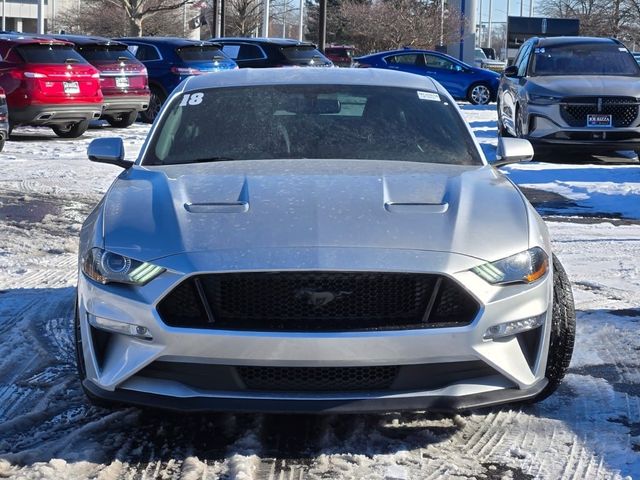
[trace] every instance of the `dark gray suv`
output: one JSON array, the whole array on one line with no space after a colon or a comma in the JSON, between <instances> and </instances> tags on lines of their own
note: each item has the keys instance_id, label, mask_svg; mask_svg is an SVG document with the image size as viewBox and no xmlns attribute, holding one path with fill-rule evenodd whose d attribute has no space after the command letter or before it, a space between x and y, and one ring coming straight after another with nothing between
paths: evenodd
<instances>
[{"instance_id":1,"label":"dark gray suv","mask_svg":"<svg viewBox=\"0 0 640 480\"><path fill-rule=\"evenodd\" d=\"M499 85L497 102L499 131L502 136L514 136L529 139L538 152L552 148L563 147L573 149L585 149L591 153L615 150L640 150L640 121L639 117L640 93L640 67L626 47L616 39L580 37L558 37L554 38L532 38L522 45L513 64L506 69Z\"/></svg>"}]
</instances>

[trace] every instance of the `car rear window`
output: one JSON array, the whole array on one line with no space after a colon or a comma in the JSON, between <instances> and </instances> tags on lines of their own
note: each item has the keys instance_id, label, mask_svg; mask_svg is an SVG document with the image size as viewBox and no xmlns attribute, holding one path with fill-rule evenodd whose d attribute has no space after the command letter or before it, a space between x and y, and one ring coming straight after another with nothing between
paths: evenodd
<instances>
[{"instance_id":1,"label":"car rear window","mask_svg":"<svg viewBox=\"0 0 640 480\"><path fill-rule=\"evenodd\" d=\"M322 53L313 46L306 46L291 46L281 47L281 50L284 56L289 60L293 62L308 62L312 60L319 60L325 62L329 61Z\"/></svg>"},{"instance_id":2,"label":"car rear window","mask_svg":"<svg viewBox=\"0 0 640 480\"><path fill-rule=\"evenodd\" d=\"M85 59L91 62L94 61L121 61L122 59L126 59L130 60L135 59L134 55L129 51L126 45L85 45L81 46L76 46L78 50Z\"/></svg>"},{"instance_id":3,"label":"car rear window","mask_svg":"<svg viewBox=\"0 0 640 480\"><path fill-rule=\"evenodd\" d=\"M164 165L213 161L279 159L329 159L384 160L467 165L481 165L482 161L470 134L453 103L436 93L411 89L367 86L302 85L281 85L277 86L254 86L207 89L178 96L167 109L153 135L143 161L144 165Z\"/></svg>"},{"instance_id":4,"label":"car rear window","mask_svg":"<svg viewBox=\"0 0 640 480\"><path fill-rule=\"evenodd\" d=\"M222 60L227 58L220 48L220 47L213 45L207 46L196 46L182 47L175 50L180 59L186 62L210 62L216 60Z\"/></svg>"},{"instance_id":5,"label":"car rear window","mask_svg":"<svg viewBox=\"0 0 640 480\"><path fill-rule=\"evenodd\" d=\"M73 45L55 44L28 44L18 46L15 49L25 62L29 63L44 64L58 64L70 61L76 63L88 63L79 53L75 51Z\"/></svg>"},{"instance_id":6,"label":"car rear window","mask_svg":"<svg viewBox=\"0 0 640 480\"><path fill-rule=\"evenodd\" d=\"M577 44L537 47L535 48L531 65L531 75L538 76L561 75L603 75L640 76L640 67L626 48L618 44L605 44L583 43Z\"/></svg>"}]
</instances>

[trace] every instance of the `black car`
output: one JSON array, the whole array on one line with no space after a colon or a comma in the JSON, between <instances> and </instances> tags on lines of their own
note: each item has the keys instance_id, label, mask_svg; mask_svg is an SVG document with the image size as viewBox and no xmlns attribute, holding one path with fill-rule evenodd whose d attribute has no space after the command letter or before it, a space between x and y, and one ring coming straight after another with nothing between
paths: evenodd
<instances>
[{"instance_id":1,"label":"black car","mask_svg":"<svg viewBox=\"0 0 640 480\"><path fill-rule=\"evenodd\" d=\"M6 100L6 96L4 90L0 87L0 150L1 152L9 135L8 112Z\"/></svg>"},{"instance_id":2,"label":"black car","mask_svg":"<svg viewBox=\"0 0 640 480\"><path fill-rule=\"evenodd\" d=\"M293 66L333 67L333 63L317 49L316 45L292 39L272 38L246 38L242 37L232 38L227 37L211 40L223 46L223 52L235 61L240 68L252 67L257 68Z\"/></svg>"}]
</instances>

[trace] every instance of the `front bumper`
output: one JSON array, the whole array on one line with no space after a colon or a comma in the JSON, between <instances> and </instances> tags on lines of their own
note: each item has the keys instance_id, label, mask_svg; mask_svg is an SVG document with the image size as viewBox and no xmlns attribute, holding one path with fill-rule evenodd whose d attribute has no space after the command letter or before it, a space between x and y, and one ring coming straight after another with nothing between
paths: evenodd
<instances>
[{"instance_id":1,"label":"front bumper","mask_svg":"<svg viewBox=\"0 0 640 480\"><path fill-rule=\"evenodd\" d=\"M468 270L481 262L470 257L436 252L372 251L355 254L349 249L323 249L323 255L315 254L302 261L305 252L284 249L276 255L256 255L269 270L291 270L290 260L295 258L298 268L332 271L371 271L371 258L393 265L396 272L416 272L415 264L430 265L429 271L420 273L441 273L464 285L482 306L474 321L466 326L405 330L330 332L267 332L219 330L169 327L163 323L156 309L157 303L196 265L199 272L232 272L243 263L243 271L256 271L256 267L247 263L246 252L228 252L214 260L212 255L196 254L168 257L159 262L169 270L142 288L96 284L81 274L78 283L79 315L87 377L84 386L96 396L111 400L183 410L288 411L352 412L426 409L453 410L510 402L535 396L547 384L544 375L548 345L553 276L549 272L542 280L530 286L492 287ZM144 372L163 361L180 365L330 368L342 367L458 365L471 362L482 364L487 368L477 376L469 375L423 388L388 390L325 392L298 392L234 389L208 375L208 383L181 381L179 376L159 378ZM532 355L526 355L519 338L513 337L497 341L483 340L483 334L493 324L546 314L546 325L536 330L539 340ZM144 326L152 333L153 341L120 334L106 334L107 341L97 346L95 327L88 325L92 316Z\"/></svg>"},{"instance_id":2,"label":"front bumper","mask_svg":"<svg viewBox=\"0 0 640 480\"><path fill-rule=\"evenodd\" d=\"M547 106L529 105L526 113L528 129L526 137L534 146L541 149L552 148L562 148L593 151L604 150L633 150L640 149L640 119L636 118L629 127L572 127L565 122L560 113L560 106L556 104Z\"/></svg>"},{"instance_id":3,"label":"front bumper","mask_svg":"<svg viewBox=\"0 0 640 480\"><path fill-rule=\"evenodd\" d=\"M502 388L466 395L458 395L453 392L413 392L403 395L371 395L367 398L358 397L324 398L301 397L295 398L269 397L240 397L236 395L226 396L202 396L178 397L125 389L119 389L113 392L101 389L88 379L83 382L84 387L94 396L107 401L179 411L200 412L230 412L293 413L305 414L314 413L330 414L347 413L384 413L392 411L410 411L427 410L437 412L461 411L476 408L487 407L531 399L540 393L549 381L543 379L532 386L524 389Z\"/></svg>"}]
</instances>

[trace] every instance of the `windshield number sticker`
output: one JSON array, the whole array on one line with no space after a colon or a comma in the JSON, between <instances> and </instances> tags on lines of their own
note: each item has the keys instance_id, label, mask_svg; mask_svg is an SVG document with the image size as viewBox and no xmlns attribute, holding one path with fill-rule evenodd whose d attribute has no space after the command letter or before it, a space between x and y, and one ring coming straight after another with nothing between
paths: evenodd
<instances>
[{"instance_id":1,"label":"windshield number sticker","mask_svg":"<svg viewBox=\"0 0 640 480\"><path fill-rule=\"evenodd\" d=\"M437 93L421 91L417 91L418 98L422 100L436 101L440 101L440 97Z\"/></svg>"},{"instance_id":2,"label":"windshield number sticker","mask_svg":"<svg viewBox=\"0 0 640 480\"><path fill-rule=\"evenodd\" d=\"M539 54L544 54L545 52L545 48L543 47L541 48L536 48L534 51L534 53Z\"/></svg>"},{"instance_id":3,"label":"windshield number sticker","mask_svg":"<svg viewBox=\"0 0 640 480\"><path fill-rule=\"evenodd\" d=\"M188 105L193 106L201 104L203 100L204 93L200 92L190 94L185 94L179 106L184 107Z\"/></svg>"}]
</instances>

